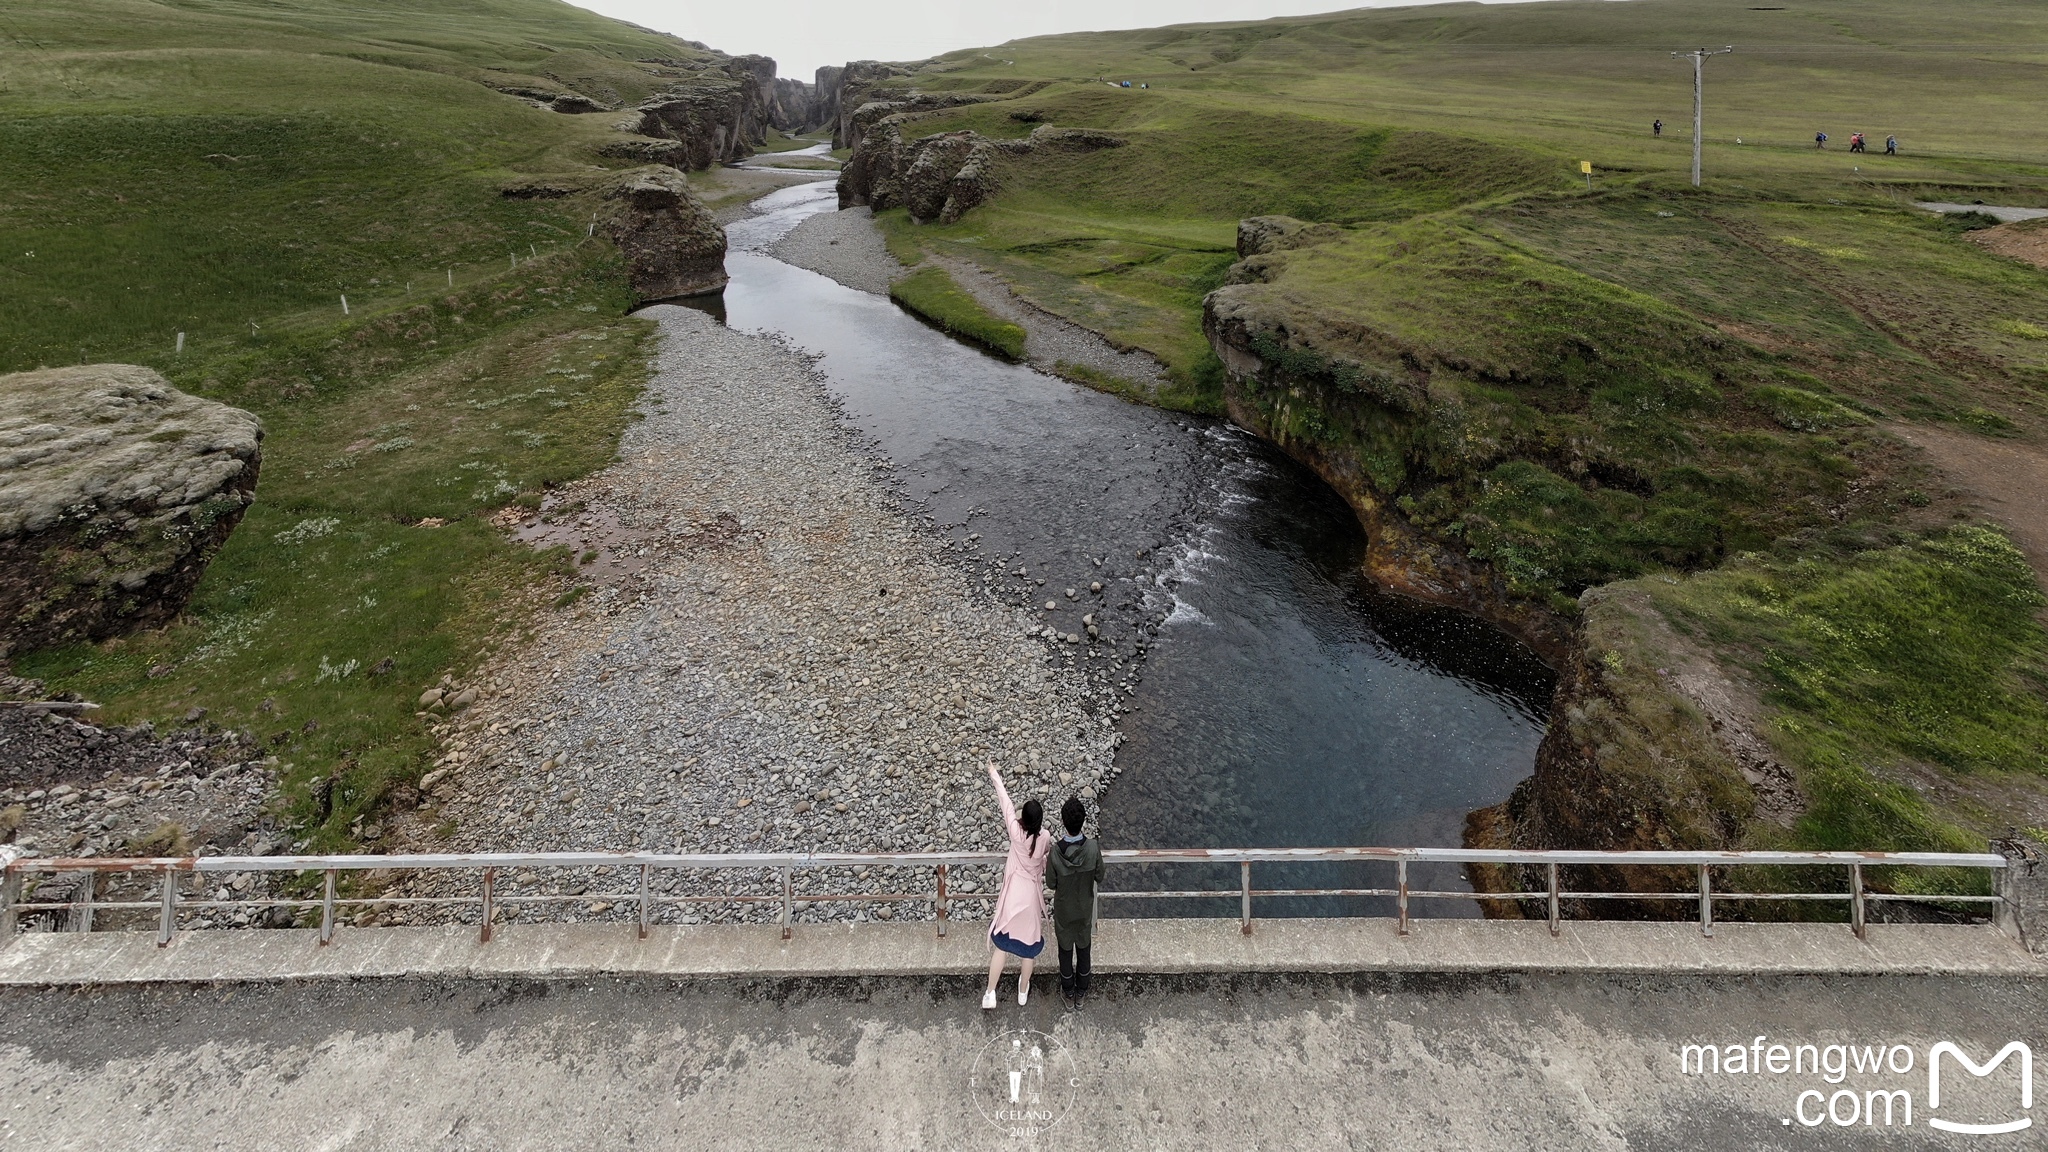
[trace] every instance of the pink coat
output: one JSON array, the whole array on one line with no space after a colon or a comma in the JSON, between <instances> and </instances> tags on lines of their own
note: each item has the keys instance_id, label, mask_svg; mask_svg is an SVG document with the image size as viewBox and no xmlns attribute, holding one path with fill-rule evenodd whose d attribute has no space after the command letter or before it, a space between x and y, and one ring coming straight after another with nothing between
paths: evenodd
<instances>
[{"instance_id":1,"label":"pink coat","mask_svg":"<svg viewBox=\"0 0 2048 1152\"><path fill-rule=\"evenodd\" d=\"M1045 866L1053 838L1043 829L1034 837L1028 837L1018 824L1016 811L998 772L991 766L988 772L996 790L1002 817L1010 841L1002 881L989 932L991 937L998 931L1006 933L1018 943L1029 945L1040 941Z\"/></svg>"}]
</instances>

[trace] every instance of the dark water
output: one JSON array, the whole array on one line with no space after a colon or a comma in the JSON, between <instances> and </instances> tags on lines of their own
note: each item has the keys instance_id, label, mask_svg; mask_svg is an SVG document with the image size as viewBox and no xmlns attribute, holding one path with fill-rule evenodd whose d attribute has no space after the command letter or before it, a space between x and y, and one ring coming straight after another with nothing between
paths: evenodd
<instances>
[{"instance_id":1,"label":"dark water","mask_svg":"<svg viewBox=\"0 0 2048 1152\"><path fill-rule=\"evenodd\" d=\"M1082 613L1095 613L1105 636L1096 647L1047 642L1097 683L1123 683L1141 668L1130 710L1118 717L1120 775L1103 797L1099 825L1114 846L1457 845L1467 811L1501 801L1530 772L1553 679L1527 648L1471 617L1378 594L1359 572L1365 539L1348 506L1309 472L1235 428L1136 406L979 353L940 334L886 301L768 257L761 250L806 216L833 206L830 183L789 188L760 201L761 215L732 227L724 319L735 328L776 333L814 353L850 417L895 462L913 509L959 541L973 535L990 594L1028 606L1057 633L1080 632ZM1113 874L1109 887L1235 888L1235 871L1180 867ZM1386 877L1351 867L1259 869L1256 887L1367 885ZM1326 902L1270 899L1259 915L1333 911ZM1122 900L1105 905L1109 913L1195 911ZM1454 873L1416 880L1462 888Z\"/></svg>"}]
</instances>

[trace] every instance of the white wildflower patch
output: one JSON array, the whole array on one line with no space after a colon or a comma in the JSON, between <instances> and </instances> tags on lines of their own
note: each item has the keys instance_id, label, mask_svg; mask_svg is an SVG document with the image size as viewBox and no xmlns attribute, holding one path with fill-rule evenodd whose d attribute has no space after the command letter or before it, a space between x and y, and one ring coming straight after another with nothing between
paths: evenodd
<instances>
[{"instance_id":1,"label":"white wildflower patch","mask_svg":"<svg viewBox=\"0 0 2048 1152\"><path fill-rule=\"evenodd\" d=\"M338 518L306 518L293 527L277 534L274 538L278 543L286 545L296 545L332 534L340 526Z\"/></svg>"},{"instance_id":2,"label":"white wildflower patch","mask_svg":"<svg viewBox=\"0 0 2048 1152\"><path fill-rule=\"evenodd\" d=\"M353 674L360 666L359 660L351 659L338 666L331 664L324 654L320 659L319 669L315 680L316 684L332 679L339 681Z\"/></svg>"},{"instance_id":3,"label":"white wildflower patch","mask_svg":"<svg viewBox=\"0 0 2048 1152\"><path fill-rule=\"evenodd\" d=\"M396 452L414 446L415 441L407 436L399 436L392 439L373 445L371 451L383 453Z\"/></svg>"},{"instance_id":4,"label":"white wildflower patch","mask_svg":"<svg viewBox=\"0 0 2048 1152\"><path fill-rule=\"evenodd\" d=\"M273 609L252 614L232 616L211 623L208 628L208 639L193 650L187 662L204 662L230 656L251 647L263 627L276 614Z\"/></svg>"}]
</instances>

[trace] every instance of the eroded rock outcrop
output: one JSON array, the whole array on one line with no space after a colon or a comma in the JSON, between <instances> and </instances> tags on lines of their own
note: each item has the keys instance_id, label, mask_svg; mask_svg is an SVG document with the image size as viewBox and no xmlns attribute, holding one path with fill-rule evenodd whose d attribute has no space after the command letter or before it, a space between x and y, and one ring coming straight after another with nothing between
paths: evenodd
<instances>
[{"instance_id":1,"label":"eroded rock outcrop","mask_svg":"<svg viewBox=\"0 0 2048 1152\"><path fill-rule=\"evenodd\" d=\"M1242 260L1204 303L1204 330L1225 371L1224 401L1232 419L1314 470L1349 502L1368 533L1366 569L1381 586L1427 601L1458 607L1493 621L1531 644L1561 676L1533 776L1506 803L1471 814L1466 837L1469 846L1532 849L1714 849L1747 846L1762 828L1792 826L1803 803L1798 785L1758 732L1762 707L1747 679L1671 628L1642 579L1591 584L1572 602L1515 585L1504 564L1471 546L1472 531L1447 532L1439 485L1459 469L1487 474L1501 446L1469 459L1468 395L1457 384L1474 370L1401 325L1338 310L1288 280L1291 264L1318 256L1300 249L1346 241L1346 230L1277 216L1243 221L1238 235ZM1696 882L1694 875L1637 868L1569 870L1566 888L1643 892L1680 890ZM1547 876L1475 867L1473 881L1484 891L1542 890ZM1640 906L1603 905L1600 915L1668 913L1669 908L1646 901ZM1584 471L1626 480L1596 458Z\"/></svg>"},{"instance_id":2,"label":"eroded rock outcrop","mask_svg":"<svg viewBox=\"0 0 2048 1152\"><path fill-rule=\"evenodd\" d=\"M608 188L604 195L617 206L604 226L608 234L628 260L631 284L641 304L719 292L728 282L724 266L727 235L689 187L686 176L670 167L648 167L631 172Z\"/></svg>"},{"instance_id":3,"label":"eroded rock outcrop","mask_svg":"<svg viewBox=\"0 0 2048 1152\"><path fill-rule=\"evenodd\" d=\"M674 141L683 146L677 167L699 169L752 156L771 129L793 131L809 128L816 111L815 95L804 81L776 78L776 63L768 57L752 55L694 67L693 73L639 106L632 125L640 135Z\"/></svg>"},{"instance_id":4,"label":"eroded rock outcrop","mask_svg":"<svg viewBox=\"0 0 2048 1152\"><path fill-rule=\"evenodd\" d=\"M260 463L261 424L252 413L181 392L148 367L101 364L0 375L0 653L109 636L170 621L184 607L205 569L252 501Z\"/></svg>"},{"instance_id":5,"label":"eroded rock outcrop","mask_svg":"<svg viewBox=\"0 0 2048 1152\"><path fill-rule=\"evenodd\" d=\"M1032 156L1058 152L1088 152L1123 146L1124 140L1104 132L1040 125L1024 140L991 140L974 131L938 133L910 140L903 130L919 116L933 110L908 100L867 104L852 118L858 143L841 171L837 188L841 208L865 204L878 211L904 205L915 221L950 223L991 197L1001 188L1004 164ZM967 100L949 99L936 107L953 107Z\"/></svg>"}]
</instances>

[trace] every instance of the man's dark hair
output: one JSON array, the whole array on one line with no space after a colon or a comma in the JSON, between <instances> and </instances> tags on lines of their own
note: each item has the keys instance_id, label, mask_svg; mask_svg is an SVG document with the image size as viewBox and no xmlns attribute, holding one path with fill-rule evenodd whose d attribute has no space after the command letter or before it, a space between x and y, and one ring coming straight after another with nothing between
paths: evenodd
<instances>
[{"instance_id":1,"label":"man's dark hair","mask_svg":"<svg viewBox=\"0 0 2048 1152\"><path fill-rule=\"evenodd\" d=\"M1027 800L1023 806L1019 816L1019 824L1028 836L1036 837L1043 826L1043 807L1037 799Z\"/></svg>"},{"instance_id":2,"label":"man's dark hair","mask_svg":"<svg viewBox=\"0 0 2048 1152\"><path fill-rule=\"evenodd\" d=\"M1086 816L1085 806L1077 796L1070 796L1065 802L1061 811L1061 817L1069 835L1077 835L1081 832Z\"/></svg>"}]
</instances>

